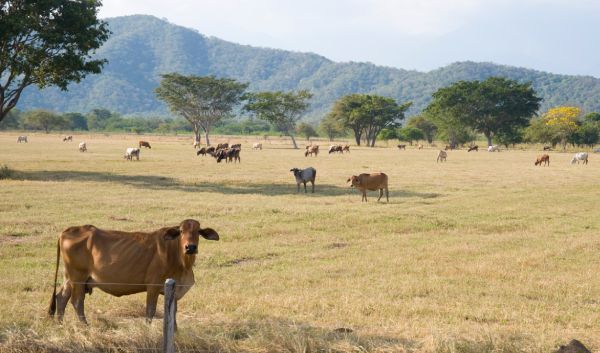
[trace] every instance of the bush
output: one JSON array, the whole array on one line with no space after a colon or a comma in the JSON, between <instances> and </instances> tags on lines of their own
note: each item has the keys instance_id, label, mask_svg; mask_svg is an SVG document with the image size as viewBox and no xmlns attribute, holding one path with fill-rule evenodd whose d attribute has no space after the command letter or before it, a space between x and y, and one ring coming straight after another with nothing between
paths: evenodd
<instances>
[{"instance_id":1,"label":"bush","mask_svg":"<svg viewBox=\"0 0 600 353\"><path fill-rule=\"evenodd\" d=\"M0 180L5 179L10 179L14 176L15 172L6 165L2 165L0 168Z\"/></svg>"}]
</instances>

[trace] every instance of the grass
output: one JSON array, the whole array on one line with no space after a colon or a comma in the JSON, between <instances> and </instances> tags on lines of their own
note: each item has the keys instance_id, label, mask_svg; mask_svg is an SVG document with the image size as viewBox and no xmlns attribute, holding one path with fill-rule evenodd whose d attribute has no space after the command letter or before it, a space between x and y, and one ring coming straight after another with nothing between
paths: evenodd
<instances>
[{"instance_id":1,"label":"grass","mask_svg":"<svg viewBox=\"0 0 600 353\"><path fill-rule=\"evenodd\" d=\"M123 160L124 148L136 145L137 135L75 135L73 143L62 142L59 135L31 134L29 144L15 144L15 134L1 133L0 138L0 164L8 165L14 173L0 184L0 352L144 352L161 347L161 319L144 324L144 294L117 298L97 290L85 299L89 327L78 325L70 305L63 326L44 318L51 292L57 234L70 225L92 224L105 229L150 230L193 218L221 233L221 242L203 242L195 271L197 283L179 304L177 345L182 351L221 352L548 352L576 337L593 351L600 349L599 214L598 208L600 164L592 153L589 165L570 165L571 153L550 152L551 167L534 167L537 150L514 150L497 153L449 151L447 163L435 163L436 149L352 148L351 154L308 157L274 137L265 142L263 151L251 151L252 138L231 138L243 144L242 164L218 164L210 157L196 157L189 137L149 136L152 150L142 149L140 162ZM360 203L360 194L345 183L349 175L378 170L390 175L390 203L376 203L376 192L369 193L369 203ZM291 167L316 167L317 173L316 194L297 194ZM79 140L87 141L87 153L76 151ZM353 332L336 332L337 328L349 328Z\"/></svg>"}]
</instances>

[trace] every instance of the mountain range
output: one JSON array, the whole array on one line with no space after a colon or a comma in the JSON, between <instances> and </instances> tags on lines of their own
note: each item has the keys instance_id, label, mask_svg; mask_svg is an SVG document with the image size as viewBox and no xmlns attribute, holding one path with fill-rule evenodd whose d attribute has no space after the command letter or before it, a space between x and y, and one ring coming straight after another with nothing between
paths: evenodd
<instances>
[{"instance_id":1,"label":"mountain range","mask_svg":"<svg viewBox=\"0 0 600 353\"><path fill-rule=\"evenodd\" d=\"M234 78L242 82L249 82L249 91L308 89L314 93L305 121L318 121L325 115L335 100L349 93L371 93L392 97L400 103L413 102L408 114L417 114L430 103L432 92L459 80L482 80L492 76L502 76L522 82L531 82L538 95L543 98L541 111L559 105L575 105L587 112L600 110L600 79L589 76L560 75L528 69L487 63L459 62L428 72L421 72L358 62L335 62L317 54L296 52L242 45L203 35L194 30L176 25L152 16L136 15L107 19L112 34L95 55L108 60L101 74L88 76L80 84L71 84L67 93L51 87L43 90L31 87L26 90L17 107L22 110L39 108L62 112L87 112L96 108L104 108L126 115L156 116L169 114L166 106L155 97L154 90L159 84L161 74L173 72Z\"/></svg>"}]
</instances>

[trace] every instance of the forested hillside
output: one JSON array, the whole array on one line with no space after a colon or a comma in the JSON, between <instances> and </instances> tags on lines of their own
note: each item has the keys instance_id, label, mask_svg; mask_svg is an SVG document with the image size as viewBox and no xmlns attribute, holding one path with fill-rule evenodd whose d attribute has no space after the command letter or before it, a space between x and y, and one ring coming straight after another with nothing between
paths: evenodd
<instances>
[{"instance_id":1,"label":"forested hillside","mask_svg":"<svg viewBox=\"0 0 600 353\"><path fill-rule=\"evenodd\" d=\"M600 79L591 77L558 75L532 70L486 63L460 62L426 73L379 66L368 63L336 63L316 54L302 53L240 45L200 34L194 30L175 25L151 16L137 15L108 19L112 36L96 54L109 60L102 74L88 77L81 84L72 84L66 93L53 88L40 91L32 88L27 91L17 107L22 110L41 108L62 112L87 112L95 108L105 108L122 114L161 115L168 113L166 107L155 98L154 90L159 84L160 74L173 72L234 78L251 84L249 90L285 90L308 89L313 92L312 106L306 119L313 121L320 120L337 98L349 93L374 93L395 98L399 103L414 101L408 115L417 113L426 106L435 90L458 80L484 79L491 76L503 76L520 81L531 81L538 94L543 97L542 110L558 105L577 105L588 111L600 111Z\"/></svg>"}]
</instances>

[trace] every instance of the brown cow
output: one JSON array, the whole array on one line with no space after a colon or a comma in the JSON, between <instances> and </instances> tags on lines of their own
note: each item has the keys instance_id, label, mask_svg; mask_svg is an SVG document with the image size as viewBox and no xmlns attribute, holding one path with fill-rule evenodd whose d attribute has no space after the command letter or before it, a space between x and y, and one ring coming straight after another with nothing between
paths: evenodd
<instances>
[{"instance_id":1,"label":"brown cow","mask_svg":"<svg viewBox=\"0 0 600 353\"><path fill-rule=\"evenodd\" d=\"M478 152L478 145L474 145L469 147L467 152L475 151Z\"/></svg>"},{"instance_id":2,"label":"brown cow","mask_svg":"<svg viewBox=\"0 0 600 353\"><path fill-rule=\"evenodd\" d=\"M541 166L543 162L544 164L549 166L549 155L545 154L542 155L537 157L536 162L533 164L536 165L536 166L539 165Z\"/></svg>"},{"instance_id":3,"label":"brown cow","mask_svg":"<svg viewBox=\"0 0 600 353\"><path fill-rule=\"evenodd\" d=\"M406 150L406 145L404 144L400 144L396 146L400 149L402 149Z\"/></svg>"},{"instance_id":4,"label":"brown cow","mask_svg":"<svg viewBox=\"0 0 600 353\"><path fill-rule=\"evenodd\" d=\"M167 227L149 233L114 231L103 230L90 225L71 227L63 231L58 240L54 291L48 312L51 317L57 312L58 319L62 321L66 306L70 299L81 322L86 323L84 308L84 296L96 287L105 292L118 297L147 291L146 304L146 317L149 322L154 316L159 294L163 294L164 283L167 278L173 278L177 284L175 296L177 300L181 299L194 283L193 266L197 255L199 235L209 240L219 240L219 234L211 228L200 228L200 222L189 219L183 221L179 226ZM56 288L57 278L61 251L63 255L64 271L64 284L57 294Z\"/></svg>"},{"instance_id":5,"label":"brown cow","mask_svg":"<svg viewBox=\"0 0 600 353\"><path fill-rule=\"evenodd\" d=\"M344 145L343 147L343 151L348 151L346 152L350 153L350 146L348 145Z\"/></svg>"},{"instance_id":6,"label":"brown cow","mask_svg":"<svg viewBox=\"0 0 600 353\"><path fill-rule=\"evenodd\" d=\"M140 139L139 144L139 148L140 148L144 147L152 149L151 148L151 147L149 143L150 142L145 141L141 141Z\"/></svg>"},{"instance_id":7,"label":"brown cow","mask_svg":"<svg viewBox=\"0 0 600 353\"><path fill-rule=\"evenodd\" d=\"M351 187L355 187L362 192L362 196L361 201L367 202L366 190L374 191L375 190L379 190L379 197L377 201L379 201L383 195L383 191L385 191L387 202L389 202L388 183L388 176L384 173L373 173L369 174L363 173L358 176L353 175L346 181L351 183Z\"/></svg>"},{"instance_id":8,"label":"brown cow","mask_svg":"<svg viewBox=\"0 0 600 353\"><path fill-rule=\"evenodd\" d=\"M319 150L319 146L317 145L311 145L306 147L305 156L306 158L309 154L312 155L314 154L315 158L318 154Z\"/></svg>"}]
</instances>

